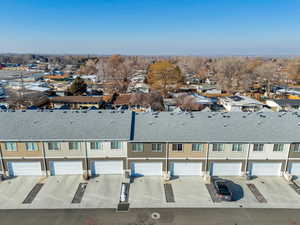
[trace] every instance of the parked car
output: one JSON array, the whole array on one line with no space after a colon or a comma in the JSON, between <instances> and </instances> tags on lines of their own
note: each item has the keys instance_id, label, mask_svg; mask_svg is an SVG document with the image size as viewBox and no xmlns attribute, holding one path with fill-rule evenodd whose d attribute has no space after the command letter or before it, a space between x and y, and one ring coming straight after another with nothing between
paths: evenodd
<instances>
[{"instance_id":1,"label":"parked car","mask_svg":"<svg viewBox=\"0 0 300 225\"><path fill-rule=\"evenodd\" d=\"M218 196L221 200L228 201L232 201L232 191L230 189L230 184L229 186L230 181L221 179L216 179L218 180L214 180L214 182L213 182Z\"/></svg>"}]
</instances>

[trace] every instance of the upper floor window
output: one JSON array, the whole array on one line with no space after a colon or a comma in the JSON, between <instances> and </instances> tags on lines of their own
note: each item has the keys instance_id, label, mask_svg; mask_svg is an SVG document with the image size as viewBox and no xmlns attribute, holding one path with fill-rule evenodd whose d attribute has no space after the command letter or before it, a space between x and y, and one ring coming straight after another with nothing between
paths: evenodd
<instances>
[{"instance_id":1,"label":"upper floor window","mask_svg":"<svg viewBox=\"0 0 300 225\"><path fill-rule=\"evenodd\" d=\"M79 150L80 148L80 142L69 142L69 150Z\"/></svg>"},{"instance_id":2,"label":"upper floor window","mask_svg":"<svg viewBox=\"0 0 300 225\"><path fill-rule=\"evenodd\" d=\"M232 151L235 152L243 152L244 150L244 145L242 144L233 144L232 147Z\"/></svg>"},{"instance_id":3,"label":"upper floor window","mask_svg":"<svg viewBox=\"0 0 300 225\"><path fill-rule=\"evenodd\" d=\"M96 141L92 142L90 142L90 149L93 150L102 150L103 149L102 142Z\"/></svg>"},{"instance_id":4,"label":"upper floor window","mask_svg":"<svg viewBox=\"0 0 300 225\"><path fill-rule=\"evenodd\" d=\"M162 152L162 144L158 143L156 144L152 144L152 152Z\"/></svg>"},{"instance_id":5,"label":"upper floor window","mask_svg":"<svg viewBox=\"0 0 300 225\"><path fill-rule=\"evenodd\" d=\"M183 144L172 144L172 151L183 151Z\"/></svg>"},{"instance_id":6,"label":"upper floor window","mask_svg":"<svg viewBox=\"0 0 300 225\"><path fill-rule=\"evenodd\" d=\"M60 143L58 142L48 142L48 150L50 150L55 151L60 150Z\"/></svg>"},{"instance_id":7,"label":"upper floor window","mask_svg":"<svg viewBox=\"0 0 300 225\"><path fill-rule=\"evenodd\" d=\"M26 142L25 144L27 152L28 151L37 151L38 149L37 143L33 142Z\"/></svg>"},{"instance_id":8,"label":"upper floor window","mask_svg":"<svg viewBox=\"0 0 300 225\"><path fill-rule=\"evenodd\" d=\"M132 146L132 151L135 152L143 152L143 144L141 143L133 143Z\"/></svg>"},{"instance_id":9,"label":"upper floor window","mask_svg":"<svg viewBox=\"0 0 300 225\"><path fill-rule=\"evenodd\" d=\"M213 144L212 149L212 151L220 152L224 151L224 144Z\"/></svg>"},{"instance_id":10,"label":"upper floor window","mask_svg":"<svg viewBox=\"0 0 300 225\"><path fill-rule=\"evenodd\" d=\"M199 143L196 143L192 144L192 151L199 152L203 151L204 147L204 144Z\"/></svg>"},{"instance_id":11,"label":"upper floor window","mask_svg":"<svg viewBox=\"0 0 300 225\"><path fill-rule=\"evenodd\" d=\"M17 151L16 143L14 142L5 142L5 147L6 151Z\"/></svg>"},{"instance_id":12,"label":"upper floor window","mask_svg":"<svg viewBox=\"0 0 300 225\"><path fill-rule=\"evenodd\" d=\"M263 151L264 149L264 144L254 144L253 147L253 151Z\"/></svg>"},{"instance_id":13,"label":"upper floor window","mask_svg":"<svg viewBox=\"0 0 300 225\"><path fill-rule=\"evenodd\" d=\"M122 149L122 142L120 141L112 141L110 142L111 148L111 149L115 150Z\"/></svg>"},{"instance_id":14,"label":"upper floor window","mask_svg":"<svg viewBox=\"0 0 300 225\"><path fill-rule=\"evenodd\" d=\"M300 152L300 144L291 144L290 146L290 150L292 150L294 152Z\"/></svg>"},{"instance_id":15,"label":"upper floor window","mask_svg":"<svg viewBox=\"0 0 300 225\"><path fill-rule=\"evenodd\" d=\"M274 144L273 149L274 152L283 152L284 144Z\"/></svg>"}]
</instances>

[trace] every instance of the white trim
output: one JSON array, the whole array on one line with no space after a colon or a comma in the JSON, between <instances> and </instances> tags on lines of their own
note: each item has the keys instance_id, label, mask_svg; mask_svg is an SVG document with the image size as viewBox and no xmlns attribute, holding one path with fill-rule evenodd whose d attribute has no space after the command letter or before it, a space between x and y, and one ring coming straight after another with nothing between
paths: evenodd
<instances>
[{"instance_id":1,"label":"white trim","mask_svg":"<svg viewBox=\"0 0 300 225\"><path fill-rule=\"evenodd\" d=\"M290 160L299 160L300 162L300 158L288 158L288 162Z\"/></svg>"},{"instance_id":2,"label":"white trim","mask_svg":"<svg viewBox=\"0 0 300 225\"><path fill-rule=\"evenodd\" d=\"M242 160L246 160L246 157L242 158L237 158L223 157L219 157L217 158L213 157L209 157L208 160L220 160L231 161Z\"/></svg>"},{"instance_id":3,"label":"white trim","mask_svg":"<svg viewBox=\"0 0 300 225\"><path fill-rule=\"evenodd\" d=\"M117 159L115 158L120 159L127 159L127 157L113 156L108 157L102 156L98 157L100 156L91 156L86 158L91 159Z\"/></svg>"},{"instance_id":4,"label":"white trim","mask_svg":"<svg viewBox=\"0 0 300 225\"><path fill-rule=\"evenodd\" d=\"M3 157L3 159L42 159L45 157L41 156L43 157Z\"/></svg>"},{"instance_id":5,"label":"white trim","mask_svg":"<svg viewBox=\"0 0 300 225\"><path fill-rule=\"evenodd\" d=\"M145 161L150 160L164 160L167 158L152 158L148 157L150 158L126 158L129 160L147 160Z\"/></svg>"},{"instance_id":6,"label":"white trim","mask_svg":"<svg viewBox=\"0 0 300 225\"><path fill-rule=\"evenodd\" d=\"M56 159L83 159L86 157L84 156L47 156L44 158L49 159L53 159L51 158Z\"/></svg>"},{"instance_id":7,"label":"white trim","mask_svg":"<svg viewBox=\"0 0 300 225\"><path fill-rule=\"evenodd\" d=\"M171 160L177 160L175 159L182 160L187 160L185 161L194 160L204 160L207 158L203 157L198 157L200 158L193 157L195 158L168 158Z\"/></svg>"}]
</instances>

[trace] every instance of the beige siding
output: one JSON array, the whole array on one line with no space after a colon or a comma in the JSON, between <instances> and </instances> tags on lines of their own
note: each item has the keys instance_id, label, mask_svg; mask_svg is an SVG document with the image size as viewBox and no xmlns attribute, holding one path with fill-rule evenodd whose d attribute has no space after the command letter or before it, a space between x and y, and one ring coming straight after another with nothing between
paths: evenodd
<instances>
[{"instance_id":1,"label":"beige siding","mask_svg":"<svg viewBox=\"0 0 300 225\"><path fill-rule=\"evenodd\" d=\"M282 152L274 152L273 149L274 144L264 144L264 150L261 152L257 151L253 151L253 144L250 145L249 159L252 160L258 159L263 160L263 159L266 160L266 159L271 160L283 160L287 159L289 152L289 145L287 144L285 144Z\"/></svg>"},{"instance_id":2,"label":"beige siding","mask_svg":"<svg viewBox=\"0 0 300 225\"><path fill-rule=\"evenodd\" d=\"M153 158L151 157L165 158L166 156L165 148L165 144L161 143L153 143L154 144L162 144L162 152L153 152L152 149L152 143L143 143L142 142L143 146L143 152L133 152L132 149L133 143L128 143L128 157L131 158Z\"/></svg>"},{"instance_id":3,"label":"beige siding","mask_svg":"<svg viewBox=\"0 0 300 225\"><path fill-rule=\"evenodd\" d=\"M80 142L80 146L79 150L70 150L69 147L69 142L59 142L60 144L60 149L58 150L49 150L48 147L48 142L44 142L44 145L46 158L51 158L51 157L55 158L60 157L72 157L72 158L76 157L80 158L85 157L85 144L84 142Z\"/></svg>"},{"instance_id":4,"label":"beige siding","mask_svg":"<svg viewBox=\"0 0 300 225\"><path fill-rule=\"evenodd\" d=\"M92 158L96 158L98 157L102 158L109 157L127 157L127 142L122 142L122 149L116 149L118 150L111 149L110 144L110 142L103 142L103 149L101 150L91 150L90 146L90 142L87 142L87 153L88 157Z\"/></svg>"},{"instance_id":5,"label":"beige siding","mask_svg":"<svg viewBox=\"0 0 300 225\"><path fill-rule=\"evenodd\" d=\"M208 145L209 144L204 144L204 148L203 151L197 152L192 151L192 145L191 143L187 143L183 144L183 151L173 151L172 148L172 144L182 144L180 143L169 143L168 146L169 154L169 158L205 158L207 153Z\"/></svg>"},{"instance_id":6,"label":"beige siding","mask_svg":"<svg viewBox=\"0 0 300 225\"><path fill-rule=\"evenodd\" d=\"M3 158L10 157L43 157L42 143L40 142L36 142L37 144L38 149L35 151L27 151L26 148L25 142L17 142L16 145L16 150L18 151L7 151L5 148L5 143L3 142L4 143L0 143L0 145L2 152Z\"/></svg>"},{"instance_id":7,"label":"beige siding","mask_svg":"<svg viewBox=\"0 0 300 225\"><path fill-rule=\"evenodd\" d=\"M232 151L232 148L233 144L224 144L224 151L221 152L213 151L212 152L213 144L209 144L209 153L208 155L209 159L227 159L225 158L232 159L246 159L247 155L248 147L249 149L249 144L243 144L243 151L241 152L236 152Z\"/></svg>"}]
</instances>

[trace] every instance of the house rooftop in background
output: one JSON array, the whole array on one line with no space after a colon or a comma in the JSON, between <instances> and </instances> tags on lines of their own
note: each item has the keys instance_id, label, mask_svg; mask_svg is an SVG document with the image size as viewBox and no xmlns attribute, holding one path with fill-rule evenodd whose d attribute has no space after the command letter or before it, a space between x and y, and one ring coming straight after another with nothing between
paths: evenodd
<instances>
[{"instance_id":1,"label":"house rooftop in background","mask_svg":"<svg viewBox=\"0 0 300 225\"><path fill-rule=\"evenodd\" d=\"M258 111L263 107L263 103L257 100L246 96L234 95L232 96L220 98L220 102L224 107L227 111L231 112L232 111Z\"/></svg>"},{"instance_id":2,"label":"house rooftop in background","mask_svg":"<svg viewBox=\"0 0 300 225\"><path fill-rule=\"evenodd\" d=\"M137 113L135 117L135 132L134 141L139 142L196 142L215 143L213 142L226 143L236 142L245 143L249 142L264 143L272 142L275 143L284 143L299 142L300 132L300 113L279 113L273 112L263 113L251 112L253 113L237 112L220 113L210 112L176 113L167 112L162 112L158 113Z\"/></svg>"},{"instance_id":3,"label":"house rooftop in background","mask_svg":"<svg viewBox=\"0 0 300 225\"><path fill-rule=\"evenodd\" d=\"M98 103L102 101L103 101L103 96L99 97L87 96L59 96L57 97L53 97L49 100L51 100L51 103L58 103L73 104L77 104L75 103L82 104L93 104Z\"/></svg>"},{"instance_id":4,"label":"house rooftop in background","mask_svg":"<svg viewBox=\"0 0 300 225\"><path fill-rule=\"evenodd\" d=\"M116 111L85 111L63 110L39 111L32 110L28 111L0 111L0 141L20 141L24 140L28 141L32 140L33 141L77 140L129 140L131 136L131 118L132 114L130 112Z\"/></svg>"},{"instance_id":5,"label":"house rooftop in background","mask_svg":"<svg viewBox=\"0 0 300 225\"><path fill-rule=\"evenodd\" d=\"M288 111L293 109L296 110L300 109L300 99L270 99L266 101L266 104L273 109L273 111L287 110Z\"/></svg>"}]
</instances>

